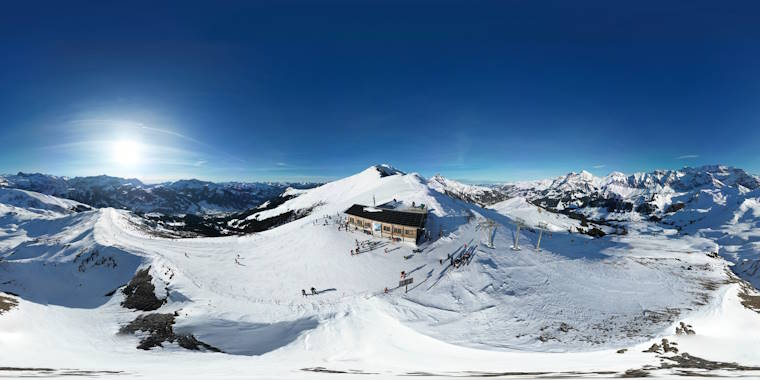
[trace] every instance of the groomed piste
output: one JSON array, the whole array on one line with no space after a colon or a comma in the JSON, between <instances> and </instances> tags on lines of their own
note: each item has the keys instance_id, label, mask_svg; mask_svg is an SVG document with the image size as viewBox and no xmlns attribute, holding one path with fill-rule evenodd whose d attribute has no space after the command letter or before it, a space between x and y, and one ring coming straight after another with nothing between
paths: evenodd
<instances>
[{"instance_id":1,"label":"groomed piste","mask_svg":"<svg viewBox=\"0 0 760 380\"><path fill-rule=\"evenodd\" d=\"M485 207L471 203L416 174L408 174L388 166L373 166L355 175L304 191L277 207L259 213L260 220L290 211L309 210L306 216L264 232L242 236L178 239L156 236L135 214L113 209L85 210L75 202L15 189L0 189L0 368L0 376L86 374L97 376L184 378L281 378L421 375L438 376L619 376L627 373L660 376L680 375L685 369L704 375L760 375L760 315L751 308L755 291L732 273L729 262L714 254L721 248L708 237L674 234L647 220L625 220L626 234L609 233L598 238L576 232L582 221L543 210L519 196ZM393 200L425 205L428 211L425 227L431 237L416 244L397 242L345 227L345 210L355 204L379 204ZM496 223L492 248L481 223L487 219ZM540 250L536 250L538 223L546 223ZM414 282L399 288L401 271ZM516 223L525 224L516 238L520 250L514 250ZM695 333L675 333L682 323Z\"/></svg>"}]
</instances>

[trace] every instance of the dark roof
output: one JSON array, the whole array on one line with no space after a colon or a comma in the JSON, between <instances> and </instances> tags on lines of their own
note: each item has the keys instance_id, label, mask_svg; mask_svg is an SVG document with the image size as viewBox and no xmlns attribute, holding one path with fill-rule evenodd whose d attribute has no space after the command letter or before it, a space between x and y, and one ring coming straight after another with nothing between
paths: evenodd
<instances>
[{"instance_id":1,"label":"dark roof","mask_svg":"<svg viewBox=\"0 0 760 380\"><path fill-rule=\"evenodd\" d=\"M364 209L370 206L367 206L355 204L345 211L345 213L351 215L376 221L386 223L413 227L422 228L427 214L422 212L407 212L394 210L380 209L376 209L381 211L368 212Z\"/></svg>"}]
</instances>

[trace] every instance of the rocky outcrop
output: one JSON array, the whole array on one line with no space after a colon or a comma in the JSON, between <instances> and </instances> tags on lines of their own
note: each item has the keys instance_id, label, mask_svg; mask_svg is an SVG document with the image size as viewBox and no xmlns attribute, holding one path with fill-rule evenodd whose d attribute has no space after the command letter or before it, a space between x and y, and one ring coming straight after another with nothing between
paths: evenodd
<instances>
[{"instance_id":1,"label":"rocky outcrop","mask_svg":"<svg viewBox=\"0 0 760 380\"><path fill-rule=\"evenodd\" d=\"M155 287L152 282L152 277L149 273L149 267L138 271L122 291L125 296L125 298L121 305L126 308L144 311L151 311L160 308L166 301L166 299L159 299L155 294Z\"/></svg>"},{"instance_id":2,"label":"rocky outcrop","mask_svg":"<svg viewBox=\"0 0 760 380\"><path fill-rule=\"evenodd\" d=\"M181 347L191 350L202 350L216 352L221 352L221 350L200 341L190 334L175 334L173 327L175 323L176 314L168 314L152 313L138 316L135 320L120 328L119 334L131 334L142 333L142 338L137 348L144 350L149 350L155 347L161 347L165 343L176 343Z\"/></svg>"}]
</instances>

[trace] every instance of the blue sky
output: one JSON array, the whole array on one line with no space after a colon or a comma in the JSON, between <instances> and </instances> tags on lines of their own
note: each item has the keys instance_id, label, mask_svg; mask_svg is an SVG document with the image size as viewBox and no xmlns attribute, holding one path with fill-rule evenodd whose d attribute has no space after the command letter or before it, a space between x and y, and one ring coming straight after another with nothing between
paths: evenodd
<instances>
[{"instance_id":1,"label":"blue sky","mask_svg":"<svg viewBox=\"0 0 760 380\"><path fill-rule=\"evenodd\" d=\"M716 2L691 1L621 2L598 1L398 2L192 2L51 2L6 3L0 23L0 172L35 171L70 176L104 174L134 176L150 181L193 177L212 180L326 180L351 174L373 164L387 162L403 170L480 182L537 179L585 169L600 174L722 163L760 173L760 23L760 3L748 1Z\"/></svg>"}]
</instances>

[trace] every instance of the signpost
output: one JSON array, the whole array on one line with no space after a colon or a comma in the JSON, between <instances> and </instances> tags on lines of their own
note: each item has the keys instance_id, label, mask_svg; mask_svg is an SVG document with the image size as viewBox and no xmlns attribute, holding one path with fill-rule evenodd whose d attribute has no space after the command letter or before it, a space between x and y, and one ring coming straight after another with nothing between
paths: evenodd
<instances>
[{"instance_id":1,"label":"signpost","mask_svg":"<svg viewBox=\"0 0 760 380\"><path fill-rule=\"evenodd\" d=\"M413 278L405 278L407 279L400 280L399 283L399 287L405 286L405 293L408 292L408 285L413 283Z\"/></svg>"}]
</instances>

